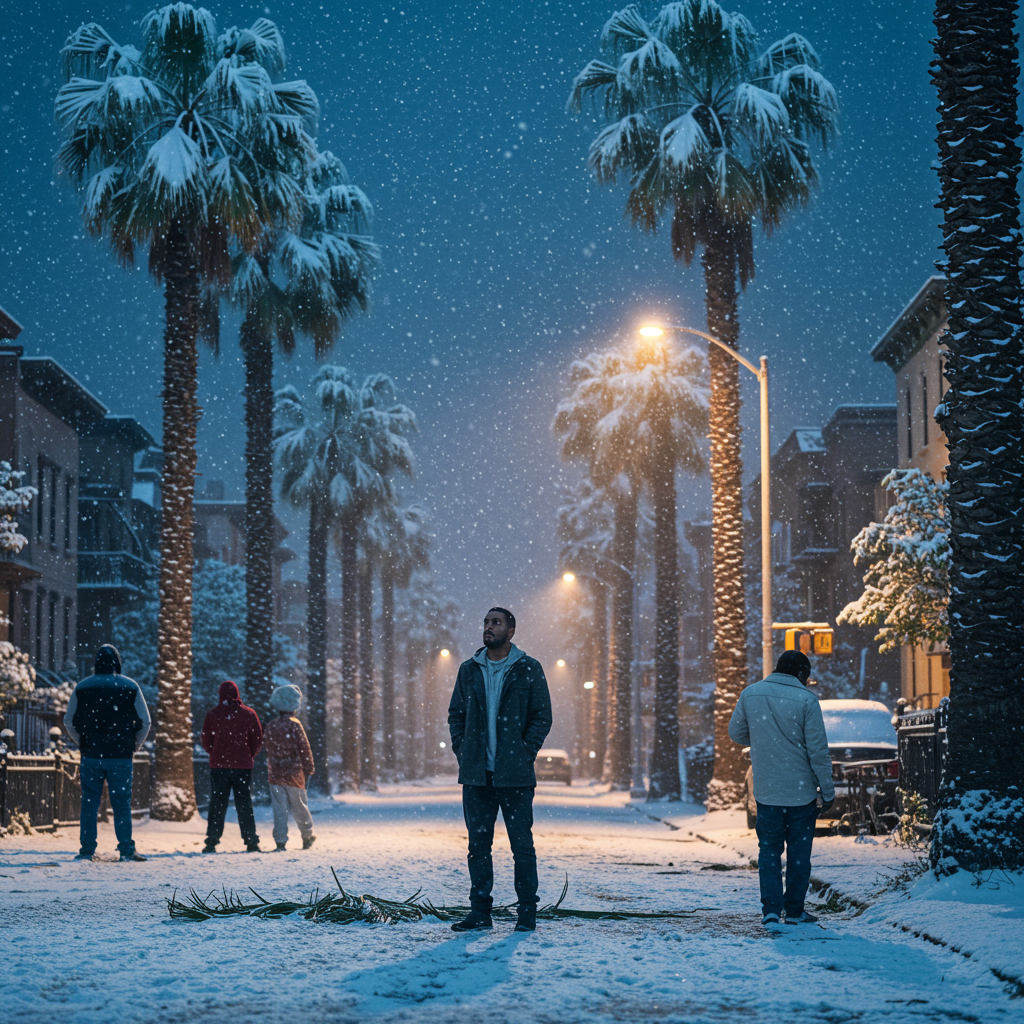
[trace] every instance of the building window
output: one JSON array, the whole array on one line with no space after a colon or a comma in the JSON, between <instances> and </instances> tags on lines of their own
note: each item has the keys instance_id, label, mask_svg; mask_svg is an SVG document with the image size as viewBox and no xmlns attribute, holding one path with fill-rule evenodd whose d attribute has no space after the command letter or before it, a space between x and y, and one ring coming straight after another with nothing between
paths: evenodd
<instances>
[{"instance_id":1,"label":"building window","mask_svg":"<svg viewBox=\"0 0 1024 1024\"><path fill-rule=\"evenodd\" d=\"M46 490L46 464L41 456L38 460L38 492L36 496L37 505L36 510L36 532L39 539L42 540L44 533Z\"/></svg>"},{"instance_id":2,"label":"building window","mask_svg":"<svg viewBox=\"0 0 1024 1024\"><path fill-rule=\"evenodd\" d=\"M47 655L48 667L53 671L56 667L56 639L57 617L57 609L59 601L58 595L51 593L49 603L49 628L47 649Z\"/></svg>"},{"instance_id":3,"label":"building window","mask_svg":"<svg viewBox=\"0 0 1024 1024\"><path fill-rule=\"evenodd\" d=\"M906 400L907 430L907 445L908 459L912 459L914 454L913 449L912 422L912 410L911 391L908 385L905 396Z\"/></svg>"},{"instance_id":4,"label":"building window","mask_svg":"<svg viewBox=\"0 0 1024 1024\"><path fill-rule=\"evenodd\" d=\"M927 378L926 373L922 373L921 377L922 391L923 425L923 446L927 447L929 442L928 431L928 427L930 416L928 399Z\"/></svg>"},{"instance_id":5,"label":"building window","mask_svg":"<svg viewBox=\"0 0 1024 1024\"><path fill-rule=\"evenodd\" d=\"M72 523L72 481L69 476L65 482L64 523L64 548L66 556L71 552L72 542L72 533L71 529Z\"/></svg>"},{"instance_id":6,"label":"building window","mask_svg":"<svg viewBox=\"0 0 1024 1024\"><path fill-rule=\"evenodd\" d=\"M57 539L57 497L59 474L59 469L55 467L51 467L50 476L49 499L49 542L52 547L56 547Z\"/></svg>"},{"instance_id":7,"label":"building window","mask_svg":"<svg viewBox=\"0 0 1024 1024\"><path fill-rule=\"evenodd\" d=\"M72 611L73 605L71 599L65 599L63 611L63 631L62 654L62 669L69 662L71 653L71 646L70 642Z\"/></svg>"},{"instance_id":8,"label":"building window","mask_svg":"<svg viewBox=\"0 0 1024 1024\"><path fill-rule=\"evenodd\" d=\"M38 666L42 665L43 653L43 628L45 600L46 591L41 588L36 591L35 614L35 664Z\"/></svg>"}]
</instances>

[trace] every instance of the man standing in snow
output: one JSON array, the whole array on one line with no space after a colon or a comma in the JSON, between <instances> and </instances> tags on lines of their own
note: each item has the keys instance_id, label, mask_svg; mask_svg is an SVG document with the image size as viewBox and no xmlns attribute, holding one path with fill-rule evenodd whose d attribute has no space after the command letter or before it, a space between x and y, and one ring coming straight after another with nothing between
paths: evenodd
<instances>
[{"instance_id":1,"label":"man standing in snow","mask_svg":"<svg viewBox=\"0 0 1024 1024\"><path fill-rule=\"evenodd\" d=\"M104 645L97 652L94 664L94 674L78 682L70 698L64 718L65 729L81 750L80 779L82 794L80 817L80 852L75 859L92 860L97 846L97 814L105 779L107 785L121 861L145 861L145 857L137 853L132 836L131 800L133 777L133 755L146 739L150 726L150 715L140 688L135 681L121 674L121 660L113 645Z\"/></svg>"},{"instance_id":2,"label":"man standing in snow","mask_svg":"<svg viewBox=\"0 0 1024 1024\"><path fill-rule=\"evenodd\" d=\"M251 797L251 779L255 756L262 747L262 730L256 711L242 703L237 685L228 679L219 686L219 704L206 714L201 735L201 745L209 753L211 789L206 840L202 853L214 853L222 835L229 798L233 791L240 832L248 852L261 852L257 836Z\"/></svg>"},{"instance_id":3,"label":"man standing in snow","mask_svg":"<svg viewBox=\"0 0 1024 1024\"><path fill-rule=\"evenodd\" d=\"M533 762L552 724L550 696L542 666L511 642L515 632L515 617L505 608L493 607L484 618L483 647L460 667L450 703L448 717L452 746L459 763L459 782L463 787L463 811L468 833L471 913L451 927L457 932L491 928L493 870L491 853L494 828L499 807L506 826L514 860L514 880L518 903L517 931L535 930L538 876L532 833L533 816L532 805L536 781Z\"/></svg>"},{"instance_id":4,"label":"man standing in snow","mask_svg":"<svg viewBox=\"0 0 1024 1024\"><path fill-rule=\"evenodd\" d=\"M784 651L771 675L743 690L728 727L731 740L750 747L754 794L757 804L758 866L764 926L777 926L783 913L789 926L817 920L803 908L810 877L813 834L818 813L817 796L820 789L823 813L831 807L835 797L831 760L822 714L817 698L805 688L812 668L807 657L799 651ZM783 894L781 859L784 846L786 853L786 888Z\"/></svg>"}]
</instances>

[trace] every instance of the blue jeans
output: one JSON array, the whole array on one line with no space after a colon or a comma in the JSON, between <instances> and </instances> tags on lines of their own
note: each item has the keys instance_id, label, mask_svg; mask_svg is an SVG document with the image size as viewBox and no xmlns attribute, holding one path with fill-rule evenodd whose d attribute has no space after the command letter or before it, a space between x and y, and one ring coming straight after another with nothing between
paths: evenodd
<instances>
[{"instance_id":1,"label":"blue jeans","mask_svg":"<svg viewBox=\"0 0 1024 1024\"><path fill-rule=\"evenodd\" d=\"M474 909L490 911L492 904L493 867L492 852L493 835L498 811L502 812L514 860L514 883L519 906L536 905L538 885L537 860L532 836L534 787L494 787L492 772L486 772L486 786L463 785L463 806L468 835L468 864L471 882L470 901Z\"/></svg>"},{"instance_id":2,"label":"blue jeans","mask_svg":"<svg viewBox=\"0 0 1024 1024\"><path fill-rule=\"evenodd\" d=\"M757 803L756 831L759 842L759 875L762 913L781 915L784 909L787 918L796 918L802 914L811 871L811 854L817 810L816 801L805 805L790 807ZM781 859L784 846L786 851L786 887L783 895Z\"/></svg>"},{"instance_id":3,"label":"blue jeans","mask_svg":"<svg viewBox=\"0 0 1024 1024\"><path fill-rule=\"evenodd\" d=\"M102 793L103 782L106 778L118 847L121 855L132 855L135 851L135 844L132 838L131 800L133 775L133 759L93 758L82 757L80 767L80 777L82 794L80 824L80 853L88 857L95 853L97 842L97 815Z\"/></svg>"}]
</instances>

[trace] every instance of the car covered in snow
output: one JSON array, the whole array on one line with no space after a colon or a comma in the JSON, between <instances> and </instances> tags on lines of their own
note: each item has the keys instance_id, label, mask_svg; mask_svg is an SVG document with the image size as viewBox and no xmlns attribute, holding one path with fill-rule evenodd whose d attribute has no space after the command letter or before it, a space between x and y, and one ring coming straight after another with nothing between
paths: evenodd
<instances>
[{"instance_id":1,"label":"car covered in snow","mask_svg":"<svg viewBox=\"0 0 1024 1024\"><path fill-rule=\"evenodd\" d=\"M534 765L537 782L546 781L560 782L568 785L572 785L572 770L568 753L564 750L556 748L542 748L537 754Z\"/></svg>"},{"instance_id":2,"label":"car covered in snow","mask_svg":"<svg viewBox=\"0 0 1024 1024\"><path fill-rule=\"evenodd\" d=\"M870 804L870 809L862 808L871 817L891 812L895 807L895 793L898 777L898 750L896 733L890 709L880 702L854 699L820 701L832 762L836 799L827 820L838 822L843 816L862 812L861 803ZM748 828L755 828L757 811L753 791L753 775L751 766L746 772L745 803Z\"/></svg>"}]
</instances>

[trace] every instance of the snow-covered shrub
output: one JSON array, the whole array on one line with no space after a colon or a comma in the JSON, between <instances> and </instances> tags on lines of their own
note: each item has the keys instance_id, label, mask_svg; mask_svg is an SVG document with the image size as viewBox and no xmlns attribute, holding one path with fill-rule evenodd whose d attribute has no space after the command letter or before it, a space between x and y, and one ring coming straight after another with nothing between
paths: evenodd
<instances>
[{"instance_id":1,"label":"snow-covered shrub","mask_svg":"<svg viewBox=\"0 0 1024 1024\"><path fill-rule=\"evenodd\" d=\"M932 868L938 877L955 873L961 868L978 874L995 869L1017 871L1016 853L1024 827L1024 793L1017 787L1009 787L1008 795L1002 796L987 790L971 790L957 794L947 782L933 823ZM985 862L972 863L971 855L977 851L985 851Z\"/></svg>"},{"instance_id":2,"label":"snow-covered shrub","mask_svg":"<svg viewBox=\"0 0 1024 1024\"><path fill-rule=\"evenodd\" d=\"M31 835L35 834L28 812L23 812L15 808L10 814L6 833L12 835Z\"/></svg>"},{"instance_id":3,"label":"snow-covered shrub","mask_svg":"<svg viewBox=\"0 0 1024 1024\"><path fill-rule=\"evenodd\" d=\"M856 565L869 565L864 577L865 591L859 599L847 605L836 619L840 623L881 627L875 638L882 654L896 650L901 645L933 645L948 640L949 548L950 521L946 501L949 484L937 482L919 469L892 470L883 481L883 486L894 491L896 500L881 523L871 523L856 536L851 545Z\"/></svg>"},{"instance_id":4,"label":"snow-covered shrub","mask_svg":"<svg viewBox=\"0 0 1024 1024\"><path fill-rule=\"evenodd\" d=\"M7 641L0 641L0 711L22 699L34 696L35 684L35 671L29 662L29 656Z\"/></svg>"},{"instance_id":5,"label":"snow-covered shrub","mask_svg":"<svg viewBox=\"0 0 1024 1024\"><path fill-rule=\"evenodd\" d=\"M902 803L902 813L895 834L896 842L901 846L915 850L920 849L923 845L920 834L916 828L917 824L930 824L931 820L926 802L918 793L901 789L896 789Z\"/></svg>"},{"instance_id":6,"label":"snow-covered shrub","mask_svg":"<svg viewBox=\"0 0 1024 1024\"><path fill-rule=\"evenodd\" d=\"M14 470L8 461L0 461L0 554L9 553L16 554L27 544L27 538L18 531L18 524L14 517L18 513L26 510L37 493L35 487L19 485L24 473Z\"/></svg>"},{"instance_id":7,"label":"snow-covered shrub","mask_svg":"<svg viewBox=\"0 0 1024 1024\"><path fill-rule=\"evenodd\" d=\"M48 711L63 714L66 710L76 684L72 682L65 682L58 686L36 686L29 698L36 704L40 704Z\"/></svg>"}]
</instances>

